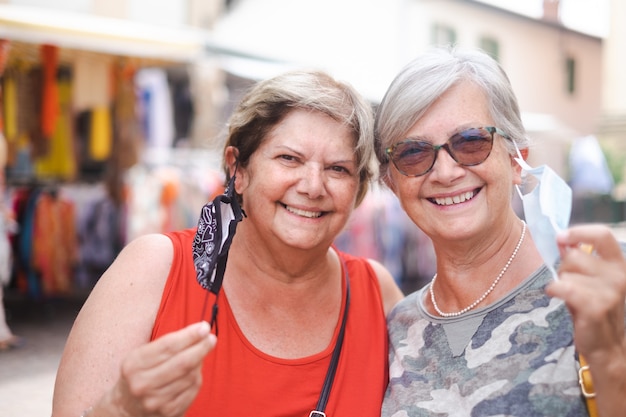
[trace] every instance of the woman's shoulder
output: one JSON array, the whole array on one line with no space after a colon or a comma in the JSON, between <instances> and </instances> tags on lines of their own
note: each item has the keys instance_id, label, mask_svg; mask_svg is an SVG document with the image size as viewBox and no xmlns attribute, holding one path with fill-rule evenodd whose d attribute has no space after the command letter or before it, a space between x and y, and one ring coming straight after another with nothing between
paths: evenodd
<instances>
[{"instance_id":1,"label":"woman's shoulder","mask_svg":"<svg viewBox=\"0 0 626 417\"><path fill-rule=\"evenodd\" d=\"M424 287L406 295L403 299L398 302L391 311L388 317L389 320L396 319L400 316L410 316L414 318L422 317L423 305L421 301L423 297Z\"/></svg>"},{"instance_id":2,"label":"woman's shoulder","mask_svg":"<svg viewBox=\"0 0 626 417\"><path fill-rule=\"evenodd\" d=\"M135 238L126 245L120 253L117 260L126 260L136 262L140 262L145 261L149 258L155 258L157 259L165 256L172 251L172 240L165 234L153 233L139 236Z\"/></svg>"},{"instance_id":3,"label":"woman's shoulder","mask_svg":"<svg viewBox=\"0 0 626 417\"><path fill-rule=\"evenodd\" d=\"M184 243L193 241L195 239L197 228L186 228L188 229L183 229L172 231L166 232L161 235L166 237L170 239L174 243L178 242L182 242Z\"/></svg>"},{"instance_id":4,"label":"woman's shoulder","mask_svg":"<svg viewBox=\"0 0 626 417\"><path fill-rule=\"evenodd\" d=\"M393 279L387 269L380 263L372 259L354 255L340 251L335 248L340 260L351 280L358 279L360 280L369 278L370 280L375 281Z\"/></svg>"},{"instance_id":5,"label":"woman's shoulder","mask_svg":"<svg viewBox=\"0 0 626 417\"><path fill-rule=\"evenodd\" d=\"M340 257L345 264L350 275L355 275L359 277L364 276L369 276L373 282L377 283L377 285L383 305L386 316L394 305L404 297L394 278L384 265L377 261L372 259L352 255L338 251Z\"/></svg>"},{"instance_id":6,"label":"woman's shoulder","mask_svg":"<svg viewBox=\"0 0 626 417\"><path fill-rule=\"evenodd\" d=\"M173 259L173 245L171 240L163 234L145 234L135 238L124 247L100 279L101 286L116 288L125 288L130 285L133 290L154 292L155 288L163 287Z\"/></svg>"}]
</instances>

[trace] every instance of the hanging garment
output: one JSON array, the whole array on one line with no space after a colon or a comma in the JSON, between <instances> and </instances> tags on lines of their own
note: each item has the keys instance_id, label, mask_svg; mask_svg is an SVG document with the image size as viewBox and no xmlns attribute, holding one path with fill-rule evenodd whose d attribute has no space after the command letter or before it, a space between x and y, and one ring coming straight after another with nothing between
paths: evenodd
<instances>
[{"instance_id":1,"label":"hanging garment","mask_svg":"<svg viewBox=\"0 0 626 417\"><path fill-rule=\"evenodd\" d=\"M11 242L9 236L14 235L17 231L17 223L4 212L3 202L0 201L0 287L9 285L12 276L13 264L13 251Z\"/></svg>"},{"instance_id":2,"label":"hanging garment","mask_svg":"<svg viewBox=\"0 0 626 417\"><path fill-rule=\"evenodd\" d=\"M16 239L15 246L16 250L15 254L16 270L18 288L34 299L39 299L42 295L42 291L40 279L33 265L32 259L33 255L33 231L36 205L41 191L38 187L21 190L16 194L15 211L19 225L19 229Z\"/></svg>"},{"instance_id":3,"label":"hanging garment","mask_svg":"<svg viewBox=\"0 0 626 417\"><path fill-rule=\"evenodd\" d=\"M63 198L58 194L58 190L53 189L42 192L37 202L34 215L33 234L33 257L32 261L35 269L40 274L43 291L45 295L62 295L71 291L73 279L73 270L77 260L77 239L75 225L75 212L73 203Z\"/></svg>"},{"instance_id":4,"label":"hanging garment","mask_svg":"<svg viewBox=\"0 0 626 417\"><path fill-rule=\"evenodd\" d=\"M113 74L114 93L113 98L113 109L115 132L115 145L116 151L114 155L116 163L120 170L126 170L138 163L142 145L145 140L137 112L137 100L134 81L134 77L136 70L134 66L128 62L124 62L115 67Z\"/></svg>"},{"instance_id":5,"label":"hanging garment","mask_svg":"<svg viewBox=\"0 0 626 417\"><path fill-rule=\"evenodd\" d=\"M16 72L17 100L17 142L16 149L28 148L29 154L33 159L46 154L48 147L48 141L42 134L41 116L42 112L42 86L43 84L41 68L34 68Z\"/></svg>"},{"instance_id":6,"label":"hanging garment","mask_svg":"<svg viewBox=\"0 0 626 417\"><path fill-rule=\"evenodd\" d=\"M8 235L8 230L4 216L0 215L0 286L4 286L8 285L11 277L12 262L12 251L11 246Z\"/></svg>"},{"instance_id":7,"label":"hanging garment","mask_svg":"<svg viewBox=\"0 0 626 417\"><path fill-rule=\"evenodd\" d=\"M146 134L147 143L148 147L155 148L171 148L174 137L174 127L171 94L165 71L161 69L153 68L139 70L135 76L135 81L140 91L140 95L142 99L141 103L143 110L143 123Z\"/></svg>"},{"instance_id":8,"label":"hanging garment","mask_svg":"<svg viewBox=\"0 0 626 417\"><path fill-rule=\"evenodd\" d=\"M174 140L175 145L180 141L186 141L190 138L194 112L194 104L190 84L188 71L177 68L168 71L168 80L172 91L173 113L173 118L175 131Z\"/></svg>"},{"instance_id":9,"label":"hanging garment","mask_svg":"<svg viewBox=\"0 0 626 417\"><path fill-rule=\"evenodd\" d=\"M113 142L110 111L108 107L100 107L92 110L91 126L89 142L89 154L91 158L97 161L103 161L110 157L112 149L112 142Z\"/></svg>"},{"instance_id":10,"label":"hanging garment","mask_svg":"<svg viewBox=\"0 0 626 417\"><path fill-rule=\"evenodd\" d=\"M92 279L99 277L111 264L121 249L123 244L120 232L120 213L114 202L109 197L103 197L89 203L85 210L85 214L79 225L78 233L80 245L80 261L81 267L85 269Z\"/></svg>"},{"instance_id":11,"label":"hanging garment","mask_svg":"<svg viewBox=\"0 0 626 417\"><path fill-rule=\"evenodd\" d=\"M17 118L17 101L16 82L14 76L8 72L4 77L2 91L2 99L3 115L2 113L4 128L4 133L8 142L12 142L15 141L18 133Z\"/></svg>"},{"instance_id":12,"label":"hanging garment","mask_svg":"<svg viewBox=\"0 0 626 417\"><path fill-rule=\"evenodd\" d=\"M73 128L71 94L71 85L69 73L65 72L58 80L58 89L60 109L60 113L55 128L54 133L51 137L49 142L48 153L36 160L36 176L39 178L55 178L63 180L71 180L75 178L76 174L76 155L73 140Z\"/></svg>"},{"instance_id":13,"label":"hanging garment","mask_svg":"<svg viewBox=\"0 0 626 417\"><path fill-rule=\"evenodd\" d=\"M51 45L42 45L40 50L41 54L43 73L43 79L41 117L41 126L44 137L48 138L52 136L54 132L59 112L59 100L56 80L58 61L58 47Z\"/></svg>"}]
</instances>

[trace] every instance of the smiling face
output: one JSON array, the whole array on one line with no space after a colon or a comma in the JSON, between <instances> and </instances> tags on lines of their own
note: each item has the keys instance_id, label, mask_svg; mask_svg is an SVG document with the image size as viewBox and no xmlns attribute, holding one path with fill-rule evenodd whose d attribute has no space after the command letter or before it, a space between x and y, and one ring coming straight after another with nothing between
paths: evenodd
<instances>
[{"instance_id":1,"label":"smiling face","mask_svg":"<svg viewBox=\"0 0 626 417\"><path fill-rule=\"evenodd\" d=\"M359 184L353 134L347 127L321 112L295 109L271 130L263 142L251 157L248 166L238 168L236 191L243 195L244 207L247 217L242 224L270 246L277 244L306 249L318 246L327 249L345 225L355 205L357 191Z\"/></svg>"},{"instance_id":2,"label":"smiling face","mask_svg":"<svg viewBox=\"0 0 626 417\"><path fill-rule=\"evenodd\" d=\"M509 215L514 214L511 205L511 193L513 184L521 181L519 166L506 151L503 138L495 134L492 152L483 163L473 166L460 166L444 149L440 150L432 170L423 176L415 177L404 176L394 167L390 165L388 184L397 195L407 213L416 224L434 240L460 240L474 237L487 231L498 230L498 225L503 225ZM445 143L452 135L470 127L494 126L494 122L489 112L487 100L481 89L471 82L461 82L444 93L410 129L405 136L422 140L438 145Z\"/></svg>"}]
</instances>

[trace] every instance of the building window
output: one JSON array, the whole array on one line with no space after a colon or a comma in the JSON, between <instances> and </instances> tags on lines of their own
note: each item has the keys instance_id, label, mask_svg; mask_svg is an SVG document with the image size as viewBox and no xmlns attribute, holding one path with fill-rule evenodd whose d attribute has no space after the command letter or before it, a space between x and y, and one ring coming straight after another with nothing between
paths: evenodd
<instances>
[{"instance_id":1,"label":"building window","mask_svg":"<svg viewBox=\"0 0 626 417\"><path fill-rule=\"evenodd\" d=\"M439 46L445 46L452 45L456 44L456 34L455 30L451 27L443 24L435 23L432 28L432 44Z\"/></svg>"},{"instance_id":2,"label":"building window","mask_svg":"<svg viewBox=\"0 0 626 417\"><path fill-rule=\"evenodd\" d=\"M480 48L488 54L497 61L499 61L499 44L497 40L493 38L484 36L480 40Z\"/></svg>"},{"instance_id":3,"label":"building window","mask_svg":"<svg viewBox=\"0 0 626 417\"><path fill-rule=\"evenodd\" d=\"M566 90L570 95L575 93L576 85L576 62L574 58L568 57L565 62L566 70Z\"/></svg>"}]
</instances>

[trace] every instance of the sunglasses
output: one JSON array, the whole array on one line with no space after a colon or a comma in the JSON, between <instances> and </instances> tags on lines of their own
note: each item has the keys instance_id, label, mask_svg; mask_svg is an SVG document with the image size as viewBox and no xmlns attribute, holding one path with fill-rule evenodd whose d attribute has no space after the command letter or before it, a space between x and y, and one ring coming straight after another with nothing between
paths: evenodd
<instances>
[{"instance_id":1,"label":"sunglasses","mask_svg":"<svg viewBox=\"0 0 626 417\"><path fill-rule=\"evenodd\" d=\"M463 166L475 166L485 161L491 152L495 133L509 140L511 138L497 127L483 127L466 129L451 136L445 144L437 145L424 141L412 139L407 139L397 143L385 149L385 152L389 157L398 171L403 175L416 177L424 175L432 169L435 163L440 149L445 149L452 158L459 164Z\"/></svg>"}]
</instances>

